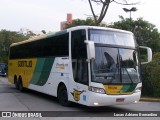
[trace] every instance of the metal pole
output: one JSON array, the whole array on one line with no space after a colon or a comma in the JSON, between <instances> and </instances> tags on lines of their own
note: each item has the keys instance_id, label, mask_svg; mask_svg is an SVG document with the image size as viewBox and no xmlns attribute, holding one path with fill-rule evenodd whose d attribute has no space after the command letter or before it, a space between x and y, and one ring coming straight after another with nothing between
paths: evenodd
<instances>
[{"instance_id":1,"label":"metal pole","mask_svg":"<svg viewBox=\"0 0 160 120\"><path fill-rule=\"evenodd\" d=\"M132 20L131 16L131 12L133 11L130 11L130 24L131 22L131 18Z\"/></svg>"}]
</instances>

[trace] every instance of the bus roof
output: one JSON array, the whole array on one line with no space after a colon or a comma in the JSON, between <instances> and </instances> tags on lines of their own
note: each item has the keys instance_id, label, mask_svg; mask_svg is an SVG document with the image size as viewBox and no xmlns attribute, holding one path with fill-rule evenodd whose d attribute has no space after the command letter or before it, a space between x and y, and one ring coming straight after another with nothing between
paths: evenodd
<instances>
[{"instance_id":1,"label":"bus roof","mask_svg":"<svg viewBox=\"0 0 160 120\"><path fill-rule=\"evenodd\" d=\"M134 34L132 32L124 30L112 28L106 27L92 26L75 26L77 27L73 27L66 30L68 31L72 31L80 29L93 29L106 30L110 31L121 32L125 33Z\"/></svg>"},{"instance_id":2,"label":"bus roof","mask_svg":"<svg viewBox=\"0 0 160 120\"><path fill-rule=\"evenodd\" d=\"M83 29L93 29L106 30L118 32L120 32L132 34L133 33L128 31L112 28L103 27L93 26L78 26L70 28L60 31L51 33L44 35L39 36L34 38L30 38L30 39L15 43L12 43L10 47L18 45L23 44L34 41L40 40L46 38L48 38L59 35L64 34L71 31Z\"/></svg>"}]
</instances>

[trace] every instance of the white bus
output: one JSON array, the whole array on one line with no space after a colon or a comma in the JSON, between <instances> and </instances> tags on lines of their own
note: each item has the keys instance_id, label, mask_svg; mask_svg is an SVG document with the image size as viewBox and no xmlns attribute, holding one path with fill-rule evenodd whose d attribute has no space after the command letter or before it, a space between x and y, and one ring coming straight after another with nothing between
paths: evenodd
<instances>
[{"instance_id":1,"label":"white bus","mask_svg":"<svg viewBox=\"0 0 160 120\"><path fill-rule=\"evenodd\" d=\"M75 27L55 33L28 40L21 42L15 43L10 46L10 51L8 67L8 74L9 82L13 83L17 89L22 90L26 88L41 92L50 95L57 97L59 101L62 105L66 106L73 102L81 104L88 106L103 106L119 104L126 104L136 102L140 100L142 84L141 77L139 51L139 47L135 41L133 33L126 31L116 29L88 26L79 26ZM145 63L151 62L152 58L152 52L150 48L146 47L140 47L147 50L148 59Z\"/></svg>"}]
</instances>

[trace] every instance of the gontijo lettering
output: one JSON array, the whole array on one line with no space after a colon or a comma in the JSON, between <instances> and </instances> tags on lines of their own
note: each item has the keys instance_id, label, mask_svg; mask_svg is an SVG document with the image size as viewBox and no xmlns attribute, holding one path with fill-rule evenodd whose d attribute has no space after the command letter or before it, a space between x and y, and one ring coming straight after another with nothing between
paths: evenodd
<instances>
[{"instance_id":1,"label":"gontijo lettering","mask_svg":"<svg viewBox=\"0 0 160 120\"><path fill-rule=\"evenodd\" d=\"M18 65L17 63L18 67L32 67L32 61L18 61Z\"/></svg>"}]
</instances>

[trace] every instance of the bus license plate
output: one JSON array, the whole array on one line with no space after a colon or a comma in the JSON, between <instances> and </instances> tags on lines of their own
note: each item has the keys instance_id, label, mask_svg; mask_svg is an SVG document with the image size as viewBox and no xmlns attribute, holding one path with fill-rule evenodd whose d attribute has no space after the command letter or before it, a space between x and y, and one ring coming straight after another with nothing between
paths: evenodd
<instances>
[{"instance_id":1,"label":"bus license plate","mask_svg":"<svg viewBox=\"0 0 160 120\"><path fill-rule=\"evenodd\" d=\"M124 102L124 98L118 98L117 97L116 102Z\"/></svg>"}]
</instances>

